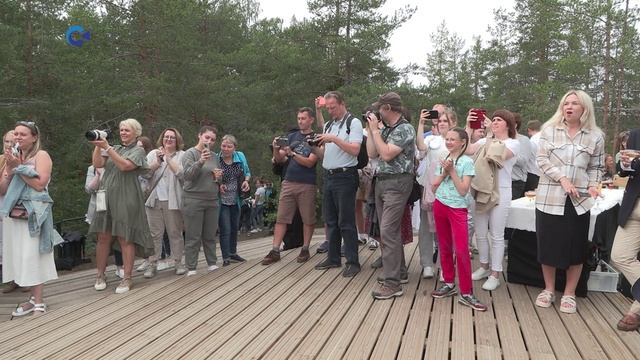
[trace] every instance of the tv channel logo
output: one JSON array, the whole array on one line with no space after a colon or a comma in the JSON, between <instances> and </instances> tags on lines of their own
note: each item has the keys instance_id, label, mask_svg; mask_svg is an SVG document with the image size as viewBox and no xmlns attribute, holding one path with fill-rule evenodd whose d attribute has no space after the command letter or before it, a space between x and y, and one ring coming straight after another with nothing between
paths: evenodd
<instances>
[{"instance_id":1,"label":"tv channel logo","mask_svg":"<svg viewBox=\"0 0 640 360\"><path fill-rule=\"evenodd\" d=\"M89 31L85 31L83 27L79 25L72 25L67 29L66 34L66 40L69 45L76 47L81 47L84 42L91 40L91 35Z\"/></svg>"}]
</instances>

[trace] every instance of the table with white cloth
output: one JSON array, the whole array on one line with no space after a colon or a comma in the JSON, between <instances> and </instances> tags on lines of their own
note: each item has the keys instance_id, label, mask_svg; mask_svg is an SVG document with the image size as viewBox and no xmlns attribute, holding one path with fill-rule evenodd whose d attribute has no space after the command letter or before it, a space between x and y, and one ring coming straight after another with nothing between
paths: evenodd
<instances>
[{"instance_id":1,"label":"table with white cloth","mask_svg":"<svg viewBox=\"0 0 640 360\"><path fill-rule=\"evenodd\" d=\"M514 229L511 239L508 244L508 255L507 280L510 282L540 287L544 287L544 281L540 265L537 260L537 248L535 210L535 199L525 197L511 201L506 227ZM589 239L606 252L607 246L609 251L617 226L617 216L619 205L623 197L624 189L602 189L601 196L597 198L595 203L590 212ZM576 292L578 296L586 296L586 285L589 275L589 270L585 265ZM562 291L565 284L565 276L564 271L557 271L556 280L556 289ZM590 244L589 249L584 250L591 253L594 246Z\"/></svg>"}]
</instances>

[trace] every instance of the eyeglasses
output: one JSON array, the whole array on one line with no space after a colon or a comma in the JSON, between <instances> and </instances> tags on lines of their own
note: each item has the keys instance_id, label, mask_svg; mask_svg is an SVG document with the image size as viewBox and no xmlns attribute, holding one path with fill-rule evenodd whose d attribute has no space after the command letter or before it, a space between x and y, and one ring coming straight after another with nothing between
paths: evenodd
<instances>
[{"instance_id":1,"label":"eyeglasses","mask_svg":"<svg viewBox=\"0 0 640 360\"><path fill-rule=\"evenodd\" d=\"M24 126L28 128L34 132L36 134L40 133L36 125L35 126L35 122L25 121L18 121L17 123L16 121L16 126Z\"/></svg>"}]
</instances>

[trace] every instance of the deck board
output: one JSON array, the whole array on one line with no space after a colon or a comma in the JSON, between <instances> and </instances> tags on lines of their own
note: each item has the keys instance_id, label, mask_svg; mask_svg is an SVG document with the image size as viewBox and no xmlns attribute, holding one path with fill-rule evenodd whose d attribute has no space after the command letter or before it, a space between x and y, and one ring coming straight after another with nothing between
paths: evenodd
<instances>
[{"instance_id":1,"label":"deck board","mask_svg":"<svg viewBox=\"0 0 640 360\"><path fill-rule=\"evenodd\" d=\"M558 302L548 309L536 308L534 301L540 289L504 282L496 291L488 292L480 288L482 281L474 282L474 294L490 308L485 312L476 312L457 303L457 297L433 299L430 293L437 287L438 279L422 279L418 250L415 242L404 247L409 271L409 283L403 286L404 296L386 301L376 301L370 296L382 271L369 268L380 252L361 247L359 255L363 270L356 277L347 279L340 276L341 269L318 271L312 268L326 256L315 252L315 247L323 238L322 234L314 235L311 261L301 264L296 262L297 250L282 252L282 261L264 267L259 262L271 247L271 238L250 239L239 243L239 251L248 261L206 273L206 264L200 260L198 276L176 277L170 268L152 279L144 279L139 272L135 274L133 290L123 296L112 293L117 283L111 271L109 288L102 292L94 292L95 269L65 273L45 287L45 297L50 309L44 316L19 318L12 321L6 316L26 294L18 293L0 295L0 358L56 359L199 358L224 359L474 359L519 358L542 359L635 359L640 353L640 332L619 332L615 325L632 302L620 294L589 293L587 298L578 298L578 313L570 315L559 312Z\"/></svg>"}]
</instances>

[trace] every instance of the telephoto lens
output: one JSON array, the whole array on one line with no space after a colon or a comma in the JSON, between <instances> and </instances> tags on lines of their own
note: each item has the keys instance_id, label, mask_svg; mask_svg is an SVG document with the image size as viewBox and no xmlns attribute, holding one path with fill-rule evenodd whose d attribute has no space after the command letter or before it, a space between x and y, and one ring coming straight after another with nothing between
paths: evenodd
<instances>
[{"instance_id":1,"label":"telephoto lens","mask_svg":"<svg viewBox=\"0 0 640 360\"><path fill-rule=\"evenodd\" d=\"M102 130L90 130L85 133L85 137L90 141L105 140L107 137L107 132Z\"/></svg>"}]
</instances>

